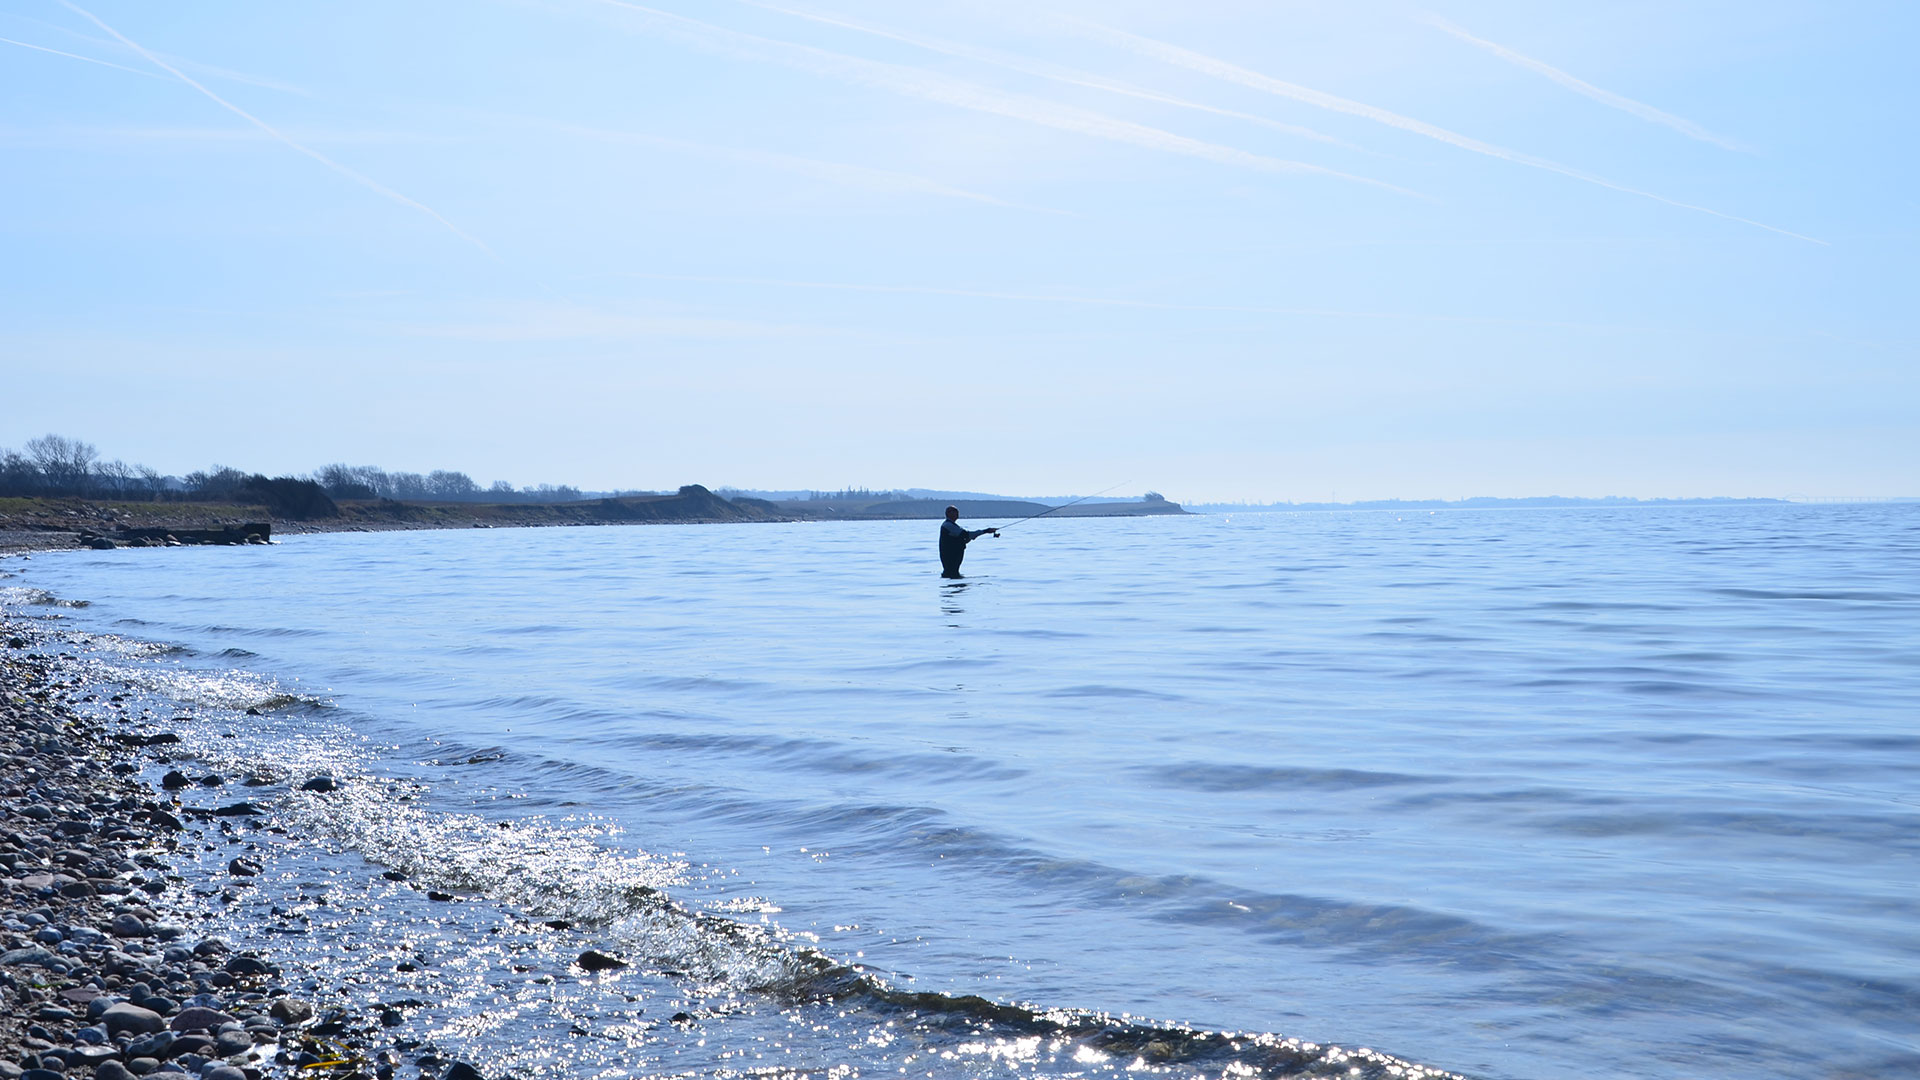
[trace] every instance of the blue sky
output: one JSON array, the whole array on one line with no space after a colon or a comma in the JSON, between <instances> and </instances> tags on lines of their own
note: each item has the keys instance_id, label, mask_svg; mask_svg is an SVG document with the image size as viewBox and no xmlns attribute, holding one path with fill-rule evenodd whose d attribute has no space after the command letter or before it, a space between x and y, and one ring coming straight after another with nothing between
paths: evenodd
<instances>
[{"instance_id":1,"label":"blue sky","mask_svg":"<svg viewBox=\"0 0 1920 1080\"><path fill-rule=\"evenodd\" d=\"M1190 3L964 0L929 6L849 0L543 0L297 5L45 1L0 11L0 388L0 447L50 431L90 438L106 454L180 473L216 462L289 473L336 461L590 487L910 485L1039 494L1085 492L1122 481L1184 499L1346 499L1488 495L1920 495L1916 6L1906 2Z\"/></svg>"}]
</instances>

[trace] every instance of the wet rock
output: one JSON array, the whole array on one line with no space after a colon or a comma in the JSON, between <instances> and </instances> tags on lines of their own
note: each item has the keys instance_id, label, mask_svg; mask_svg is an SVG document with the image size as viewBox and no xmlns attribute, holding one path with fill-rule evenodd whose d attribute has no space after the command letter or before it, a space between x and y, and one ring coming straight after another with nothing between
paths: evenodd
<instances>
[{"instance_id":1,"label":"wet rock","mask_svg":"<svg viewBox=\"0 0 1920 1080\"><path fill-rule=\"evenodd\" d=\"M163 1030L134 1038L126 1044L125 1053L131 1057L148 1057L158 1060L168 1056L176 1036L170 1031Z\"/></svg>"},{"instance_id":2,"label":"wet rock","mask_svg":"<svg viewBox=\"0 0 1920 1080\"><path fill-rule=\"evenodd\" d=\"M589 972L595 972L625 967L629 964L624 960L597 950L587 950L579 955L577 962L580 967Z\"/></svg>"},{"instance_id":3,"label":"wet rock","mask_svg":"<svg viewBox=\"0 0 1920 1080\"><path fill-rule=\"evenodd\" d=\"M218 787L223 785L227 782L224 777L218 774L209 774L200 778L198 782L202 787Z\"/></svg>"},{"instance_id":4,"label":"wet rock","mask_svg":"<svg viewBox=\"0 0 1920 1080\"><path fill-rule=\"evenodd\" d=\"M146 923L133 913L124 913L114 918L108 928L109 932L116 937L131 938L148 936L150 931Z\"/></svg>"},{"instance_id":5,"label":"wet rock","mask_svg":"<svg viewBox=\"0 0 1920 1080\"><path fill-rule=\"evenodd\" d=\"M160 1013L126 1002L120 1002L107 1008L100 1017L111 1035L126 1032L142 1034L160 1031L166 1025Z\"/></svg>"},{"instance_id":6,"label":"wet rock","mask_svg":"<svg viewBox=\"0 0 1920 1080\"><path fill-rule=\"evenodd\" d=\"M202 1080L248 1080L244 1072L239 1068L228 1065L218 1065L203 1070L201 1074Z\"/></svg>"},{"instance_id":7,"label":"wet rock","mask_svg":"<svg viewBox=\"0 0 1920 1080\"><path fill-rule=\"evenodd\" d=\"M158 1068L160 1063L156 1058L141 1056L130 1058L126 1063L128 1070L135 1075L143 1075L150 1074Z\"/></svg>"},{"instance_id":8,"label":"wet rock","mask_svg":"<svg viewBox=\"0 0 1920 1080\"><path fill-rule=\"evenodd\" d=\"M245 1030L222 1032L216 1036L215 1055L223 1057L228 1057L248 1051L253 1043L252 1037Z\"/></svg>"},{"instance_id":9,"label":"wet rock","mask_svg":"<svg viewBox=\"0 0 1920 1080\"><path fill-rule=\"evenodd\" d=\"M0 966L12 966L33 965L45 967L57 958L45 948L33 947L14 950L0 954Z\"/></svg>"},{"instance_id":10,"label":"wet rock","mask_svg":"<svg viewBox=\"0 0 1920 1080\"><path fill-rule=\"evenodd\" d=\"M274 1001L269 1008L269 1014L273 1019L285 1024L299 1024L311 1018L314 1011L312 1006L306 1002L288 997L284 997Z\"/></svg>"},{"instance_id":11,"label":"wet rock","mask_svg":"<svg viewBox=\"0 0 1920 1080\"><path fill-rule=\"evenodd\" d=\"M256 876L262 872L262 867L258 862L242 857L236 857L228 863L229 873L236 876Z\"/></svg>"},{"instance_id":12,"label":"wet rock","mask_svg":"<svg viewBox=\"0 0 1920 1080\"><path fill-rule=\"evenodd\" d=\"M221 1025L235 1022L235 1018L226 1012L203 1006L191 1006L179 1011L169 1022L168 1027L175 1032L218 1029Z\"/></svg>"},{"instance_id":13,"label":"wet rock","mask_svg":"<svg viewBox=\"0 0 1920 1080\"><path fill-rule=\"evenodd\" d=\"M179 790L190 786L192 781L185 773L179 770L170 770L162 777L161 786L167 790Z\"/></svg>"},{"instance_id":14,"label":"wet rock","mask_svg":"<svg viewBox=\"0 0 1920 1080\"><path fill-rule=\"evenodd\" d=\"M454 898L453 894L437 890L428 890L427 897L430 901L443 902L451 902Z\"/></svg>"},{"instance_id":15,"label":"wet rock","mask_svg":"<svg viewBox=\"0 0 1920 1080\"><path fill-rule=\"evenodd\" d=\"M454 1061L448 1065L439 1080L484 1080L483 1074L474 1066L464 1061Z\"/></svg>"},{"instance_id":16,"label":"wet rock","mask_svg":"<svg viewBox=\"0 0 1920 1080\"><path fill-rule=\"evenodd\" d=\"M338 785L334 778L328 775L322 774L313 777L301 785L301 790L322 793L334 791Z\"/></svg>"},{"instance_id":17,"label":"wet rock","mask_svg":"<svg viewBox=\"0 0 1920 1080\"><path fill-rule=\"evenodd\" d=\"M204 1056L213 1050L216 1044L215 1039L209 1035L193 1033L177 1035L173 1043L171 1053L178 1060L183 1060L191 1056L198 1055Z\"/></svg>"},{"instance_id":18,"label":"wet rock","mask_svg":"<svg viewBox=\"0 0 1920 1080\"><path fill-rule=\"evenodd\" d=\"M242 955L231 958L224 966L224 970L230 975L243 976L256 976L272 974L274 970L270 965L255 957Z\"/></svg>"},{"instance_id":19,"label":"wet rock","mask_svg":"<svg viewBox=\"0 0 1920 1080\"><path fill-rule=\"evenodd\" d=\"M120 1053L119 1048L102 1043L77 1046L67 1052L66 1057L69 1069L76 1068L93 1068L107 1061L117 1059Z\"/></svg>"},{"instance_id":20,"label":"wet rock","mask_svg":"<svg viewBox=\"0 0 1920 1080\"><path fill-rule=\"evenodd\" d=\"M250 801L242 801L237 803L219 807L211 812L216 816L262 816L266 811Z\"/></svg>"}]
</instances>

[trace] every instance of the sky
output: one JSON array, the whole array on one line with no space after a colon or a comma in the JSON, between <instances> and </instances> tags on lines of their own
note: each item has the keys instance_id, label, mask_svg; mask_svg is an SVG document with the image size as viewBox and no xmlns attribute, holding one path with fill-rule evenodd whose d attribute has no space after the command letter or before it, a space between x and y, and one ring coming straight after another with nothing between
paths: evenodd
<instances>
[{"instance_id":1,"label":"sky","mask_svg":"<svg viewBox=\"0 0 1920 1080\"><path fill-rule=\"evenodd\" d=\"M285 4L16 0L0 16L0 448L54 431L170 473L221 465L303 474L331 461L593 488L912 486L1040 495L1152 489L1188 501L1571 496L1920 496L1920 65L1920 4L1818 0L1541 2L952 0L933 6L850 0L483 0Z\"/></svg>"}]
</instances>

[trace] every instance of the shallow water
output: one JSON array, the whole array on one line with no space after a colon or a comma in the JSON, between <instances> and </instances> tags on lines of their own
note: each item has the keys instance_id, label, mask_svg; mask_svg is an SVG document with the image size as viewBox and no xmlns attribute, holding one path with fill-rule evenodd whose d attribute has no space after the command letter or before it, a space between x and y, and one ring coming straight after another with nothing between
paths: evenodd
<instances>
[{"instance_id":1,"label":"shallow water","mask_svg":"<svg viewBox=\"0 0 1920 1080\"><path fill-rule=\"evenodd\" d=\"M325 768L352 782L329 797L275 788L284 858L355 887L361 918L310 921L316 949L365 935L367 918L431 918L444 961L474 964L466 1005L444 1007L439 1037L537 1075L854 1069L980 1075L1094 1075L1143 1062L1179 1075L1287 1068L1284 1043L1099 1052L1018 1016L901 997L887 988L1134 1015L1205 1031L1277 1033L1490 1077L1881 1076L1920 1069L1920 505L1256 515L1036 522L973 546L964 583L937 579L932 522L474 531L298 536L270 548L89 551L11 562L13 596L91 603L34 609L93 635L95 660L198 717L182 731L206 763L297 777ZM510 911L574 920L587 940L645 961L623 980L518 986L483 968L514 934L487 934L403 886L341 871L365 857ZM527 932L517 966L548 972L574 946ZM660 1023L666 1003L698 1012L700 1023Z\"/></svg>"}]
</instances>

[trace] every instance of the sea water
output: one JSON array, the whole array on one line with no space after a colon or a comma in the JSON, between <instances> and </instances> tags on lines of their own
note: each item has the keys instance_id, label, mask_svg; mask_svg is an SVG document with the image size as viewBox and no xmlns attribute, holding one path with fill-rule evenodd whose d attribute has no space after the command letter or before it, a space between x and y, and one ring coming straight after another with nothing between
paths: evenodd
<instances>
[{"instance_id":1,"label":"sea water","mask_svg":"<svg viewBox=\"0 0 1920 1080\"><path fill-rule=\"evenodd\" d=\"M256 835L281 868L267 883L285 947L305 948L371 1003L400 997L445 1050L518 1075L1254 1075L1304 1067L1339 1075L1358 1047L1483 1078L1886 1076L1920 1073L1920 506L1771 506L1262 514L1035 522L970 547L964 582L939 579L933 521L398 532L289 537L272 547L79 552L7 561L13 601L37 600L106 684L134 687L181 733L194 766L284 781L258 790L282 831ZM630 959L633 968L588 978L565 962L587 945ZM299 792L297 780L324 771L342 784L334 793ZM479 916L486 904L527 920L508 934ZM235 935L268 918L237 903ZM462 904L422 902L425 886L456 891Z\"/></svg>"}]
</instances>

